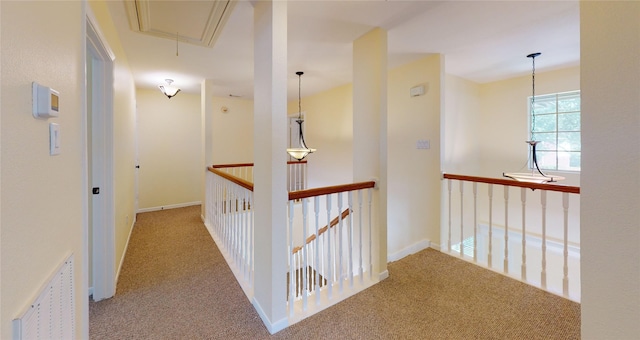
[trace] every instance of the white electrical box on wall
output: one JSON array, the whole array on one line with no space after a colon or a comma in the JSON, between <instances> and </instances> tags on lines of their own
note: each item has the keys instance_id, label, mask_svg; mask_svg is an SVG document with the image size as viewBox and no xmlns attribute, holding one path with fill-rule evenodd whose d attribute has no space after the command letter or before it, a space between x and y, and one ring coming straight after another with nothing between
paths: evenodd
<instances>
[{"instance_id":1,"label":"white electrical box on wall","mask_svg":"<svg viewBox=\"0 0 640 340\"><path fill-rule=\"evenodd\" d=\"M421 96L425 94L425 86L423 85L417 85L419 86L412 87L410 90L410 96L412 97Z\"/></svg>"},{"instance_id":2,"label":"white electrical box on wall","mask_svg":"<svg viewBox=\"0 0 640 340\"><path fill-rule=\"evenodd\" d=\"M33 116L36 118L45 118L58 117L59 113L59 92L51 88L39 84L35 82L32 83L33 111Z\"/></svg>"}]
</instances>

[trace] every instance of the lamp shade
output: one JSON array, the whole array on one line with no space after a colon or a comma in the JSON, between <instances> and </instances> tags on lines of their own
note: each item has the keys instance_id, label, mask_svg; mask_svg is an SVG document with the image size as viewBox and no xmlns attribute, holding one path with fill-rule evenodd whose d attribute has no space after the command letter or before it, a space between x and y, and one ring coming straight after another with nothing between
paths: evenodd
<instances>
[{"instance_id":1,"label":"lamp shade","mask_svg":"<svg viewBox=\"0 0 640 340\"><path fill-rule=\"evenodd\" d=\"M316 149L304 148L290 148L286 149L287 153L293 158L299 161L304 159L307 155L316 151Z\"/></svg>"},{"instance_id":2,"label":"lamp shade","mask_svg":"<svg viewBox=\"0 0 640 340\"><path fill-rule=\"evenodd\" d=\"M303 130L302 125L304 121L301 114L301 96L300 92L301 84L301 77L304 73L298 70L297 74L299 78L298 96L299 108L298 118L296 121L298 124L298 143L300 147L286 149L287 153L293 158L299 161L303 160L307 155L316 151L316 149L311 148L307 147L306 143L304 139Z\"/></svg>"},{"instance_id":3,"label":"lamp shade","mask_svg":"<svg viewBox=\"0 0 640 340\"><path fill-rule=\"evenodd\" d=\"M167 83L167 85L160 85L158 86L162 93L170 99L171 98L181 91L181 89L177 87L170 85L174 82L173 81L172 79L164 79Z\"/></svg>"},{"instance_id":4,"label":"lamp shade","mask_svg":"<svg viewBox=\"0 0 640 340\"><path fill-rule=\"evenodd\" d=\"M510 178L520 182L537 183L541 184L546 183L556 182L563 179L564 181L565 177L553 175L546 175L544 176L536 173L530 172L532 173L503 173L504 177Z\"/></svg>"}]
</instances>

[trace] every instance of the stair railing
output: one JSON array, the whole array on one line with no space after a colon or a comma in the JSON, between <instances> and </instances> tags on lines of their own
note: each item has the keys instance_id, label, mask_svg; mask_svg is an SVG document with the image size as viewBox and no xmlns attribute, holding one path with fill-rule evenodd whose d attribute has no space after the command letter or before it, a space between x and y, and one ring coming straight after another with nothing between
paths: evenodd
<instances>
[{"instance_id":1,"label":"stair railing","mask_svg":"<svg viewBox=\"0 0 640 340\"><path fill-rule=\"evenodd\" d=\"M372 220L373 193L374 181L326 187L291 191L288 196L288 226L287 230L288 272L281 289L287 288L287 307L289 311L289 324L295 323L377 283L378 277L373 275L373 249L377 239ZM247 296L252 300L254 285L254 243L253 184L249 179L253 178L252 163L210 166L207 171L205 224ZM306 162L289 162L289 176L295 179L289 182L289 187L306 186L306 168ZM315 303L309 303L310 296L315 296ZM309 211L309 204L313 204L313 212Z\"/></svg>"},{"instance_id":2,"label":"stair railing","mask_svg":"<svg viewBox=\"0 0 640 340\"><path fill-rule=\"evenodd\" d=\"M206 208L205 221L206 226L244 291L249 298L252 294L254 280L253 276L254 254L254 224L253 201L253 183L235 176L232 171L226 171L234 167L209 167L206 176L206 183L205 204ZM244 175L252 173L248 171L236 171L235 174Z\"/></svg>"},{"instance_id":3,"label":"stair railing","mask_svg":"<svg viewBox=\"0 0 640 340\"><path fill-rule=\"evenodd\" d=\"M301 161L287 161L287 187L288 191L305 190L308 184L307 179L307 160ZM229 164L213 165L212 168L217 169L221 171L247 181L249 182L253 182L253 163L238 163L234 164Z\"/></svg>"},{"instance_id":4,"label":"stair railing","mask_svg":"<svg viewBox=\"0 0 640 340\"><path fill-rule=\"evenodd\" d=\"M554 184L543 184L519 182L513 180L448 174L444 174L445 185L443 198L446 214L442 217L441 246L442 251L520 280L553 293L580 302L580 254L579 187ZM503 193L494 195L495 186ZM539 203L533 203L531 198L536 196ZM579 206L574 210L569 210L570 202L572 206ZM520 195L512 195L515 191ZM521 218L513 218L519 214ZM457 189L453 184L457 182Z\"/></svg>"},{"instance_id":5,"label":"stair railing","mask_svg":"<svg viewBox=\"0 0 640 340\"><path fill-rule=\"evenodd\" d=\"M289 271L287 279L289 312L291 318L319 311L373 284L373 251L372 247L374 234L371 216L372 194L375 183L371 181L342 185L289 192L288 217ZM315 302L310 304L308 299L315 295ZM312 211L308 208L312 203Z\"/></svg>"}]
</instances>

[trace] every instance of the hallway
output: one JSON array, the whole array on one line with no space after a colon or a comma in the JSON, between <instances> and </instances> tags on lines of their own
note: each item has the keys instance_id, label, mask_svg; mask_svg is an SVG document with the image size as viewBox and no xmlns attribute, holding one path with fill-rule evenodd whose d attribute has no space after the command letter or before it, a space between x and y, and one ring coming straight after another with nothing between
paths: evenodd
<instances>
[{"instance_id":1,"label":"hallway","mask_svg":"<svg viewBox=\"0 0 640 340\"><path fill-rule=\"evenodd\" d=\"M274 335L270 335L238 284L200 219L200 206L138 214L115 296L107 300L90 303L90 339L315 339L319 338L342 339L467 339L471 338L512 339L580 339L580 305L433 250L426 250L389 264L390 277L377 285L331 308L298 323Z\"/></svg>"}]
</instances>

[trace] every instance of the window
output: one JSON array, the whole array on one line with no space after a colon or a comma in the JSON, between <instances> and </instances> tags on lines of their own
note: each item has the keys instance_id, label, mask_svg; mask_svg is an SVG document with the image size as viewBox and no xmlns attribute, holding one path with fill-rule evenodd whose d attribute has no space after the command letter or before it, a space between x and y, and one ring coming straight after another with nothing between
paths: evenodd
<instances>
[{"instance_id":1,"label":"window","mask_svg":"<svg viewBox=\"0 0 640 340\"><path fill-rule=\"evenodd\" d=\"M540 142L537 146L537 160L541 169L567 171L580 171L581 150L580 91L569 92L535 96L535 107L531 107L531 97L529 97L529 110L531 138Z\"/></svg>"}]
</instances>

